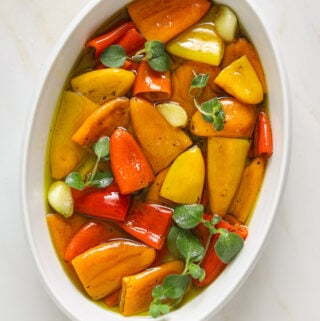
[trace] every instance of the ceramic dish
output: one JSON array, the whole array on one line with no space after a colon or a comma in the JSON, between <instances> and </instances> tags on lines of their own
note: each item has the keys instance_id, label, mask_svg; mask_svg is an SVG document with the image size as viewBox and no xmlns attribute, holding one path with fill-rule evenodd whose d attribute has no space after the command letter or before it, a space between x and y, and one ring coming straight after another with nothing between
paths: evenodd
<instances>
[{"instance_id":1,"label":"ceramic dish","mask_svg":"<svg viewBox=\"0 0 320 321\"><path fill-rule=\"evenodd\" d=\"M115 12L126 4L127 0L109 1L95 0L85 7L77 18L72 22L57 46L47 70L42 80L42 85L35 100L30 118L27 123L27 135L24 153L22 174L23 178L22 189L22 199L25 223L30 244L40 275L49 293L60 308L70 319L78 321L96 320L125 321L125 317L107 310L87 299L74 285L64 271L54 252L45 218L46 208L44 192L45 188L44 181L46 151L50 125L56 103L66 78L84 43L95 30ZM244 248L235 261L228 266L220 277L190 302L177 310L159 319L169 321L184 319L198 321L208 320L227 302L244 281L254 266L264 246L274 218L284 185L288 165L289 145L290 114L287 88L284 71L278 56L278 50L275 46L274 41L263 21L263 16L258 7L251 1L245 1L225 0L223 3L231 7L237 14L239 19L245 27L260 56L263 63L268 84L270 115L273 127L274 145L274 153L268 164L262 190L256 206L255 212L249 226L250 232ZM146 316L135 316L128 319L135 321L151 318Z\"/></svg>"}]
</instances>

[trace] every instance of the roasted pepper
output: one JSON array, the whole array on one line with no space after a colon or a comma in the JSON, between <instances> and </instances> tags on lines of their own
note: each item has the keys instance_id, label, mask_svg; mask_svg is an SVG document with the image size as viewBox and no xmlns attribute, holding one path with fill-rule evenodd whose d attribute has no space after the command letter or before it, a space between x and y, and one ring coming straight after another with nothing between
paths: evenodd
<instances>
[{"instance_id":1,"label":"roasted pepper","mask_svg":"<svg viewBox=\"0 0 320 321\"><path fill-rule=\"evenodd\" d=\"M74 210L86 214L93 217L104 218L113 220L118 221L122 221L125 219L130 203L131 198L130 195L125 195L121 194L118 187L115 182L109 186L105 188L86 188L85 190L81 191L72 188L72 192L74 200Z\"/></svg>"},{"instance_id":2,"label":"roasted pepper","mask_svg":"<svg viewBox=\"0 0 320 321\"><path fill-rule=\"evenodd\" d=\"M160 192L161 196L177 203L188 204L199 203L201 199L205 176L205 169L204 160L200 148L195 145L177 157L171 166L162 185Z\"/></svg>"},{"instance_id":3,"label":"roasted pepper","mask_svg":"<svg viewBox=\"0 0 320 321\"><path fill-rule=\"evenodd\" d=\"M136 201L131 208L124 222L120 224L123 230L141 241L146 244L158 250L161 249L165 241L169 228L171 224L172 210L167 207L155 204L150 204Z\"/></svg>"},{"instance_id":4,"label":"roasted pepper","mask_svg":"<svg viewBox=\"0 0 320 321\"><path fill-rule=\"evenodd\" d=\"M181 34L169 42L166 46L167 51L173 55L187 59L206 63L217 66L220 64L224 51L224 42L216 32L213 19L214 15L213 15L212 8L203 19L192 27Z\"/></svg>"}]
</instances>

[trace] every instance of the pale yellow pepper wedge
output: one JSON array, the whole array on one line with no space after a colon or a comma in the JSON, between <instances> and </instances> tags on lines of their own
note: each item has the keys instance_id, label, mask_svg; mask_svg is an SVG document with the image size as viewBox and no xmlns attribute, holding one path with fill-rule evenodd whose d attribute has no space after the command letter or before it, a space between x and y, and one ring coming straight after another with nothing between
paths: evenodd
<instances>
[{"instance_id":1,"label":"pale yellow pepper wedge","mask_svg":"<svg viewBox=\"0 0 320 321\"><path fill-rule=\"evenodd\" d=\"M224 91L233 96L243 103L252 104L256 104L261 103L264 97L264 93L263 88L255 70L254 69L246 55L245 55L234 61L220 72L215 79L214 83L221 87Z\"/></svg>"},{"instance_id":2,"label":"pale yellow pepper wedge","mask_svg":"<svg viewBox=\"0 0 320 321\"><path fill-rule=\"evenodd\" d=\"M74 168L80 164L88 153L87 151L74 142L71 138L74 133L89 115L100 106L85 97L70 91L65 91L62 97L60 106L58 110L54 128L51 139L49 154L52 178L61 179L71 172Z\"/></svg>"},{"instance_id":3,"label":"pale yellow pepper wedge","mask_svg":"<svg viewBox=\"0 0 320 321\"><path fill-rule=\"evenodd\" d=\"M210 209L213 214L218 214L222 216L226 214L239 185L245 165L250 145L250 141L246 139L215 137L208 137L207 156L207 168L208 192Z\"/></svg>"},{"instance_id":4,"label":"pale yellow pepper wedge","mask_svg":"<svg viewBox=\"0 0 320 321\"><path fill-rule=\"evenodd\" d=\"M211 65L218 66L222 59L224 51L224 42L215 30L214 17L213 9L211 8L204 18L189 29L188 29L169 42L166 46L166 50L171 54L179 57L195 61L206 63Z\"/></svg>"},{"instance_id":5,"label":"pale yellow pepper wedge","mask_svg":"<svg viewBox=\"0 0 320 321\"><path fill-rule=\"evenodd\" d=\"M126 95L131 88L135 79L135 74L132 72L124 69L118 68L106 68L87 72L76 77L71 80L71 85L74 91L80 93L93 101L98 104L102 105L106 102L116 97L120 97Z\"/></svg>"},{"instance_id":6,"label":"pale yellow pepper wedge","mask_svg":"<svg viewBox=\"0 0 320 321\"><path fill-rule=\"evenodd\" d=\"M85 290L92 299L98 300L108 295L121 288L122 278L142 271L149 267L153 262L157 252L152 248L140 243L129 240L114 240L94 247L75 257L71 262Z\"/></svg>"},{"instance_id":7,"label":"pale yellow pepper wedge","mask_svg":"<svg viewBox=\"0 0 320 321\"><path fill-rule=\"evenodd\" d=\"M157 266L148 269L138 274L122 278L122 287L119 308L121 314L125 316L129 316L148 311L150 304L153 300L152 293L153 288L157 285L162 283L165 277L172 274L178 274L182 273L184 266L184 261L176 260Z\"/></svg>"},{"instance_id":8,"label":"pale yellow pepper wedge","mask_svg":"<svg viewBox=\"0 0 320 321\"><path fill-rule=\"evenodd\" d=\"M170 168L163 183L160 191L160 195L165 198L176 203L189 204L199 203L201 199L205 177L205 163L200 149L196 144L178 156L170 167Z\"/></svg>"},{"instance_id":9,"label":"pale yellow pepper wedge","mask_svg":"<svg viewBox=\"0 0 320 321\"><path fill-rule=\"evenodd\" d=\"M249 165L245 167L241 181L237 191L234 198L228 211L242 223L246 223L251 213L254 206L261 187L263 181L266 163L266 159L262 157L258 157L253 159Z\"/></svg>"}]
</instances>

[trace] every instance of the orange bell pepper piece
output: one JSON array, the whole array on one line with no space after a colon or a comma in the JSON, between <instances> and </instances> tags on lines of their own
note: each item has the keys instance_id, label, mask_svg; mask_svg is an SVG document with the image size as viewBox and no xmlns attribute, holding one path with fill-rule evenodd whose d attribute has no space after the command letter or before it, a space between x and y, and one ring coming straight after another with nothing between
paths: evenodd
<instances>
[{"instance_id":1,"label":"orange bell pepper piece","mask_svg":"<svg viewBox=\"0 0 320 321\"><path fill-rule=\"evenodd\" d=\"M97 300L101 299L121 288L122 280L123 277L135 274L140 272L152 265L156 255L156 251L152 248L132 240L121 239L110 241L92 248L77 256L71 262L79 279L87 293L92 299Z\"/></svg>"},{"instance_id":2,"label":"orange bell pepper piece","mask_svg":"<svg viewBox=\"0 0 320 321\"><path fill-rule=\"evenodd\" d=\"M131 122L136 136L155 173L157 173L168 166L177 156L187 148L192 145L192 141L182 128L176 128L170 125L164 117L151 102L140 97L132 97L130 100L130 112Z\"/></svg>"},{"instance_id":3,"label":"orange bell pepper piece","mask_svg":"<svg viewBox=\"0 0 320 321\"><path fill-rule=\"evenodd\" d=\"M112 171L116 181L122 194L129 194L139 190L148 186L155 178L153 171L146 157L138 144L132 135L126 130L122 128L118 128L112 133L110 140L110 159Z\"/></svg>"},{"instance_id":4,"label":"orange bell pepper piece","mask_svg":"<svg viewBox=\"0 0 320 321\"><path fill-rule=\"evenodd\" d=\"M110 136L113 131L118 127L127 127L129 120L129 99L125 97L119 97L108 101L88 116L87 118L72 136L72 140L78 144L82 146L87 146L91 145L97 141L100 137L105 136Z\"/></svg>"},{"instance_id":5,"label":"orange bell pepper piece","mask_svg":"<svg viewBox=\"0 0 320 321\"><path fill-rule=\"evenodd\" d=\"M197 22L204 16L211 6L211 2L206 0L187 0L183 1L179 0L165 0L167 1L159 0L137 0L130 3L127 8L130 16L138 29L148 41L154 40L156 39L163 42L167 42L183 31Z\"/></svg>"},{"instance_id":6,"label":"orange bell pepper piece","mask_svg":"<svg viewBox=\"0 0 320 321\"><path fill-rule=\"evenodd\" d=\"M171 96L171 78L170 71L160 72L156 71L152 69L147 61L142 61L139 65L137 71L137 75L134 84L133 88L133 92L134 96L141 95L148 99L152 101L168 100Z\"/></svg>"}]
</instances>

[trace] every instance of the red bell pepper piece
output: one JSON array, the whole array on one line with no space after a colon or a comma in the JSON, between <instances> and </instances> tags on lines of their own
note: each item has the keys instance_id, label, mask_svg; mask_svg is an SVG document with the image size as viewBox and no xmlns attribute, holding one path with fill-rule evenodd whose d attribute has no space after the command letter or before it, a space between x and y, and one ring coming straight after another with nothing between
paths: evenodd
<instances>
[{"instance_id":1,"label":"red bell pepper piece","mask_svg":"<svg viewBox=\"0 0 320 321\"><path fill-rule=\"evenodd\" d=\"M219 234L215 234L212 238L209 245L207 252L203 260L200 265L204 269L206 273L204 280L200 282L199 280L193 279L193 284L198 287L202 287L206 286L214 281L217 277L224 269L228 265L222 262L215 252L214 248L215 244L219 237ZM237 233L239 235L245 240L248 234L248 230L246 226L239 224L232 225L225 221L222 221L216 225L216 228L224 228L231 232ZM209 236L209 232L207 228L202 224L200 224L196 227L195 232L205 246ZM210 219L210 215L204 215L205 219Z\"/></svg>"},{"instance_id":2,"label":"red bell pepper piece","mask_svg":"<svg viewBox=\"0 0 320 321\"><path fill-rule=\"evenodd\" d=\"M74 207L76 211L86 214L93 217L108 219L116 221L124 221L130 204L131 199L131 195L125 195L121 194L119 188L115 182L109 186L105 188L88 188L82 191L72 189L72 193L74 201Z\"/></svg>"},{"instance_id":3,"label":"red bell pepper piece","mask_svg":"<svg viewBox=\"0 0 320 321\"><path fill-rule=\"evenodd\" d=\"M132 21L128 21L123 23L114 29L107 33L99 36L87 42L85 46L86 48L91 47L95 48L95 58L99 58L101 54L105 49L114 44L123 36L124 36L126 32L130 29L135 27L134 23Z\"/></svg>"},{"instance_id":4,"label":"red bell pepper piece","mask_svg":"<svg viewBox=\"0 0 320 321\"><path fill-rule=\"evenodd\" d=\"M144 243L158 250L161 249L165 242L167 234L170 228L173 210L167 207L161 205L155 204L151 204L137 201L130 209L128 214L124 222L119 225L128 233Z\"/></svg>"},{"instance_id":5,"label":"red bell pepper piece","mask_svg":"<svg viewBox=\"0 0 320 321\"><path fill-rule=\"evenodd\" d=\"M272 131L270 121L268 115L263 111L261 111L258 116L256 125L254 133L252 148L250 155L250 156L255 157L261 156L265 158L269 158L272 155L273 151L273 146Z\"/></svg>"},{"instance_id":6,"label":"red bell pepper piece","mask_svg":"<svg viewBox=\"0 0 320 321\"><path fill-rule=\"evenodd\" d=\"M122 238L127 236L127 234L115 224L111 222L105 222L89 221L75 234L68 244L65 251L64 258L65 262L71 262L73 258L87 250L100 244L116 238Z\"/></svg>"},{"instance_id":7,"label":"red bell pepper piece","mask_svg":"<svg viewBox=\"0 0 320 321\"><path fill-rule=\"evenodd\" d=\"M135 29L137 28L130 28L124 35L117 43L117 45L119 45L123 47L127 55L130 56L134 54L139 50L143 48L144 48L145 40L143 36Z\"/></svg>"},{"instance_id":8,"label":"red bell pepper piece","mask_svg":"<svg viewBox=\"0 0 320 321\"><path fill-rule=\"evenodd\" d=\"M116 181L122 194L129 194L139 190L148 186L155 178L152 168L142 150L132 135L126 130L122 128L117 128L112 134L110 138L110 159L112 171Z\"/></svg>"}]
</instances>

